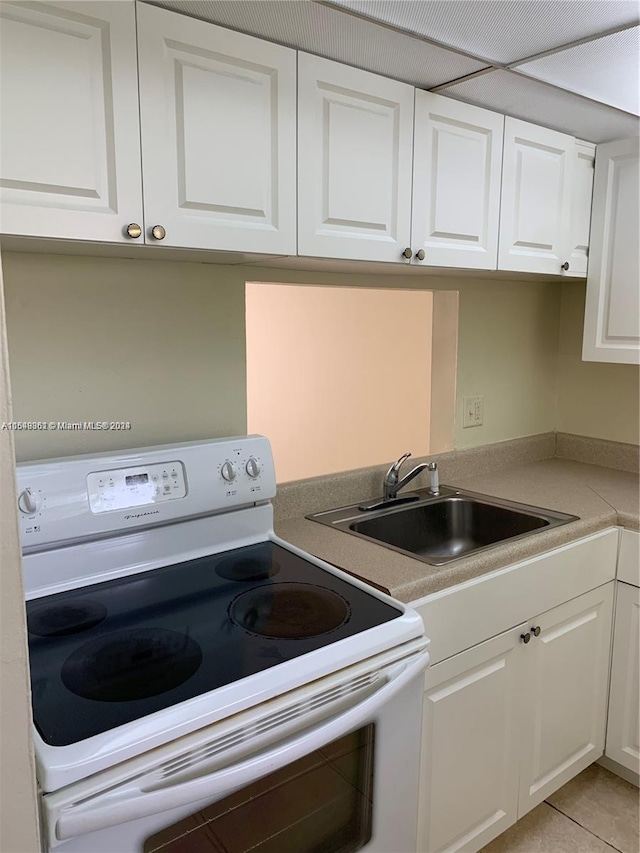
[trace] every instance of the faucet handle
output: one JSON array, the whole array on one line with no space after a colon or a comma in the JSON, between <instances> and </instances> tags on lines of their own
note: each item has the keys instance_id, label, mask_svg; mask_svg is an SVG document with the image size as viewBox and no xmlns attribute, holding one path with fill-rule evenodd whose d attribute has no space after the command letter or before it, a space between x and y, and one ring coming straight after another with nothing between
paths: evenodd
<instances>
[{"instance_id":1,"label":"faucet handle","mask_svg":"<svg viewBox=\"0 0 640 853\"><path fill-rule=\"evenodd\" d=\"M408 452L403 454L399 459L392 463L386 475L385 480L389 481L390 480L392 481L398 477L399 471L404 462L412 455Z\"/></svg>"}]
</instances>

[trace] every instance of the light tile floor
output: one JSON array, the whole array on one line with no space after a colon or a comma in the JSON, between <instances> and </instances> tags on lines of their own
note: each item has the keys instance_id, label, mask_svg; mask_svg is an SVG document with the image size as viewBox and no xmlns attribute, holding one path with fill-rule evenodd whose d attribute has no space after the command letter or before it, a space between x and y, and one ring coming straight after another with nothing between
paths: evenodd
<instances>
[{"instance_id":1,"label":"light tile floor","mask_svg":"<svg viewBox=\"0 0 640 853\"><path fill-rule=\"evenodd\" d=\"M526 815L508 830L484 848L480 853L639 853L640 846L639 811L640 794L637 788L594 763L582 773Z\"/></svg>"}]
</instances>

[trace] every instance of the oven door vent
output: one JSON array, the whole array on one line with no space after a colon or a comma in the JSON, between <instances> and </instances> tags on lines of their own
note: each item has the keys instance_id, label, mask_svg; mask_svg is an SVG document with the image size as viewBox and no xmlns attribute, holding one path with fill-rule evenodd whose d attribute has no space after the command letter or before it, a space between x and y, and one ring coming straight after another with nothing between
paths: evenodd
<instances>
[{"instance_id":1,"label":"oven door vent","mask_svg":"<svg viewBox=\"0 0 640 853\"><path fill-rule=\"evenodd\" d=\"M250 713L254 719L237 725L230 731L212 739L200 747L182 755L177 759L166 762L158 767L156 773L159 780L170 778L211 762L226 764L228 760L237 760L245 750L252 752L261 747L264 740L268 745L291 736L336 714L344 712L348 707L361 701L385 683L386 667L382 667L334 685L313 696L313 685L303 689L304 697L255 720L256 708ZM282 697L275 702L282 705L286 697Z\"/></svg>"}]
</instances>

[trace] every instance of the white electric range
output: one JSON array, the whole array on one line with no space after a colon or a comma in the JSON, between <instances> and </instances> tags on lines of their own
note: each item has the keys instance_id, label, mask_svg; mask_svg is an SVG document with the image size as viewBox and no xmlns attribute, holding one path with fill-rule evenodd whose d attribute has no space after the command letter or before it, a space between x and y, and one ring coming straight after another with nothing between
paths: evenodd
<instances>
[{"instance_id":1,"label":"white electric range","mask_svg":"<svg viewBox=\"0 0 640 853\"><path fill-rule=\"evenodd\" d=\"M414 852L423 672L429 660L421 619L413 610L274 536L271 498L275 497L275 472L269 442L259 435L20 464L18 478L37 767L45 847L63 853L244 853L249 850L270 853Z\"/></svg>"}]
</instances>

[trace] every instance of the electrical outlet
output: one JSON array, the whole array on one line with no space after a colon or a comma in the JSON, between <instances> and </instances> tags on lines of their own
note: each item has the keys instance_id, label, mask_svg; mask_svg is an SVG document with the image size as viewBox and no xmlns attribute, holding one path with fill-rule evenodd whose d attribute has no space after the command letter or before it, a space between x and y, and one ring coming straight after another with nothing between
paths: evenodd
<instances>
[{"instance_id":1,"label":"electrical outlet","mask_svg":"<svg viewBox=\"0 0 640 853\"><path fill-rule=\"evenodd\" d=\"M463 397L463 428L475 427L483 425L483 416L484 400L483 396L476 396Z\"/></svg>"}]
</instances>

